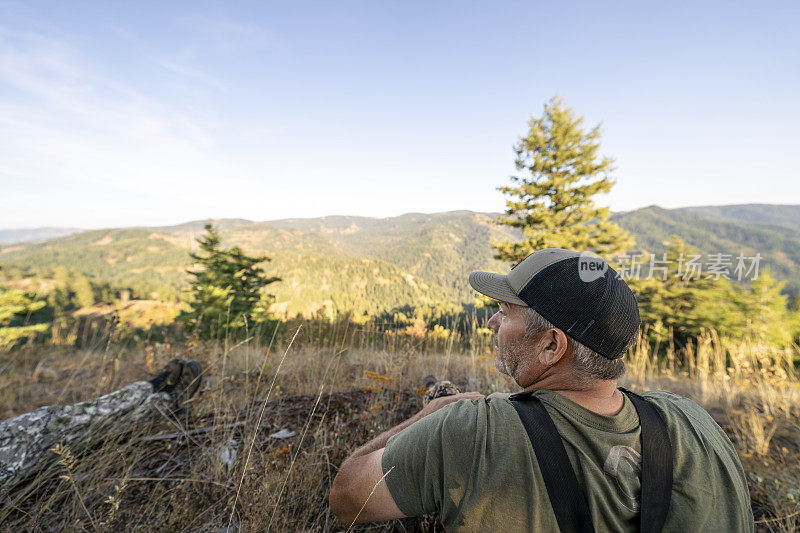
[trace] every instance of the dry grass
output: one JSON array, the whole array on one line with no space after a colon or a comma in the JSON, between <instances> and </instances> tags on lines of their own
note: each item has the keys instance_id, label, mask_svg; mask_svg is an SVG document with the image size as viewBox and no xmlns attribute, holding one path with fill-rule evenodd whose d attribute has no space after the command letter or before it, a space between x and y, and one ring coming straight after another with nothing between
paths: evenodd
<instances>
[{"instance_id":1,"label":"dry grass","mask_svg":"<svg viewBox=\"0 0 800 533\"><path fill-rule=\"evenodd\" d=\"M343 529L329 511L326 494L338 466L351 451L375 435L410 416L422 405L416 390L427 373L453 381L463 390L513 390L513 384L494 370L492 354L478 341L473 349L457 349L457 344L428 345L410 333L400 340L395 334L377 342L356 335L349 329L302 332L290 347L290 335L271 341L157 344L125 349L106 343L84 350L30 347L0 357L0 418L10 417L41 405L75 402L111 391L127 383L142 379L173 357L198 358L206 370L201 393L178 419L160 419L145 427L121 427L85 449L59 450L70 455L69 469L54 455L53 466L14 489L0 511L0 523L5 530L70 531L216 531L228 527L242 531L337 531ZM750 478L754 509L761 530L788 531L800 527L798 497L800 486L800 391L789 352L775 352L746 342L734 345L709 335L688 350L670 353L656 362L645 343L628 355L630 372L622 384L637 390L660 388L688 396L707 408L734 441ZM410 524L393 523L359 527L355 530L401 530ZM283 439L269 437L282 429L295 434ZM176 437L153 439L147 437L173 433Z\"/></svg>"}]
</instances>

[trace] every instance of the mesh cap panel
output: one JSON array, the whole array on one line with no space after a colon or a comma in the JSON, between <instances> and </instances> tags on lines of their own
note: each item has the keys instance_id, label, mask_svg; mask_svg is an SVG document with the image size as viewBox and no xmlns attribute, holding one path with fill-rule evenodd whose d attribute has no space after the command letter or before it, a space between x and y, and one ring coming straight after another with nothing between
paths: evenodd
<instances>
[{"instance_id":1,"label":"mesh cap panel","mask_svg":"<svg viewBox=\"0 0 800 533\"><path fill-rule=\"evenodd\" d=\"M551 323L582 344L610 359L620 357L624 349L640 325L638 307L635 297L625 282L609 266L602 276L592 281L583 281L579 274L579 258L573 257L553 264L541 270L520 290L519 297Z\"/></svg>"}]
</instances>

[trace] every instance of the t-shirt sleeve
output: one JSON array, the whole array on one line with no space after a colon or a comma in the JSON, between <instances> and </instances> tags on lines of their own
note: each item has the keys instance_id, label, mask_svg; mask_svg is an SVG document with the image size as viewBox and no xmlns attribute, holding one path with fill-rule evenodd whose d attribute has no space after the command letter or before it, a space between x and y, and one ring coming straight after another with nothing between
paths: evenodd
<instances>
[{"instance_id":1,"label":"t-shirt sleeve","mask_svg":"<svg viewBox=\"0 0 800 533\"><path fill-rule=\"evenodd\" d=\"M477 410L476 402L484 401L480 400L459 400L421 419L389 439L382 458L382 467L390 493L401 511L408 516L416 516L436 512L444 514L444 510L457 508L467 488L475 443Z\"/></svg>"}]
</instances>

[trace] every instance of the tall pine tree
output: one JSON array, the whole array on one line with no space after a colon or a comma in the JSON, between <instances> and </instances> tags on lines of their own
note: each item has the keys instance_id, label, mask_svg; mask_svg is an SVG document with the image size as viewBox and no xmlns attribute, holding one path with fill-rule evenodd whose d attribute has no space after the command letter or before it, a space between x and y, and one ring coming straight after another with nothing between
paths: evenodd
<instances>
[{"instance_id":1,"label":"tall pine tree","mask_svg":"<svg viewBox=\"0 0 800 533\"><path fill-rule=\"evenodd\" d=\"M518 262L537 249L553 247L595 252L610 260L612 255L625 251L632 246L633 240L625 231L609 220L610 210L594 205L593 197L600 193L607 193L615 183L611 176L614 160L598 154L600 143L599 125L586 132L583 127L583 117L576 116L571 108L567 108L560 97L554 97L544 107L544 114L539 118L532 118L529 123L529 131L515 146L517 169L524 174L510 177L513 185L499 188L507 197L505 213L497 222L523 230L523 240L515 242L496 242L491 245L497 250L496 259Z\"/></svg>"},{"instance_id":2,"label":"tall pine tree","mask_svg":"<svg viewBox=\"0 0 800 533\"><path fill-rule=\"evenodd\" d=\"M257 306L263 299L268 300L271 296L262 294L262 289L281 278L267 276L259 264L271 259L264 256L248 256L239 246L228 249L222 247L220 235L210 222L205 225L206 234L197 239L200 248L199 252L190 254L198 267L188 273L194 278L190 281L192 298L190 305L192 310L181 313L179 320L203 337L210 337L239 330L254 322Z\"/></svg>"}]
</instances>

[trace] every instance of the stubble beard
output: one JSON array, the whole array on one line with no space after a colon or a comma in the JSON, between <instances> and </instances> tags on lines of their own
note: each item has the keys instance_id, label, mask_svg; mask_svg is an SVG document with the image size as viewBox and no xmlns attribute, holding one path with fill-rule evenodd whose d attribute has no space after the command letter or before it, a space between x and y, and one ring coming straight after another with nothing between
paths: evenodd
<instances>
[{"instance_id":1,"label":"stubble beard","mask_svg":"<svg viewBox=\"0 0 800 533\"><path fill-rule=\"evenodd\" d=\"M514 348L511 346L497 343L495 347L496 352L495 363L495 368L501 373L513 378L512 371L509 363L516 361L516 356L514 353Z\"/></svg>"},{"instance_id":2,"label":"stubble beard","mask_svg":"<svg viewBox=\"0 0 800 533\"><path fill-rule=\"evenodd\" d=\"M495 346L496 355L495 360L495 367L499 372L512 378L517 384L523 388L531 384L526 384L520 383L521 373L527 373L531 370L530 365L530 359L533 355L530 350L529 339L524 338L522 339L513 339L504 343L497 343ZM538 377L533 380L533 382L538 381Z\"/></svg>"},{"instance_id":3,"label":"stubble beard","mask_svg":"<svg viewBox=\"0 0 800 533\"><path fill-rule=\"evenodd\" d=\"M502 374L508 375L508 372L506 368L499 349L496 349L496 355L494 365L497 371Z\"/></svg>"}]
</instances>

